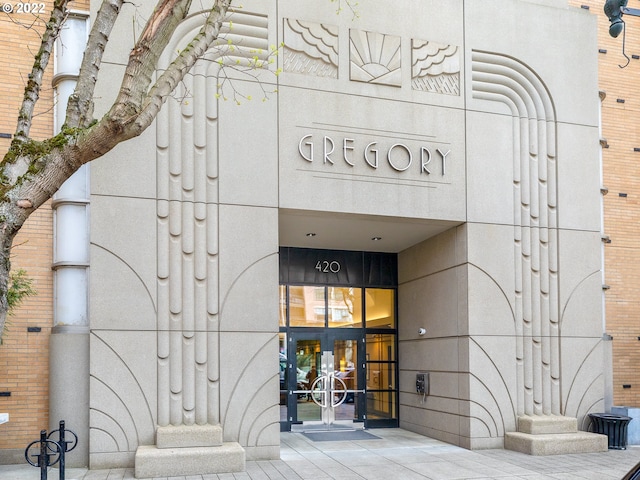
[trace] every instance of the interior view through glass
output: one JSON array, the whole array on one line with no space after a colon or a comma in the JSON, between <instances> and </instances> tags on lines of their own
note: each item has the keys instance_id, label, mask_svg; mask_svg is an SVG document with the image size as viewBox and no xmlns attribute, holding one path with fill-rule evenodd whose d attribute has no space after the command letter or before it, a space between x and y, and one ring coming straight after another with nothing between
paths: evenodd
<instances>
[{"instance_id":1,"label":"interior view through glass","mask_svg":"<svg viewBox=\"0 0 640 480\"><path fill-rule=\"evenodd\" d=\"M279 353L280 359L280 418L282 431L303 424L352 421L367 427L398 426L396 288L376 288L349 286L313 285L293 285L280 285ZM333 356L323 357L323 352L329 352ZM332 416L327 417L328 406Z\"/></svg>"}]
</instances>

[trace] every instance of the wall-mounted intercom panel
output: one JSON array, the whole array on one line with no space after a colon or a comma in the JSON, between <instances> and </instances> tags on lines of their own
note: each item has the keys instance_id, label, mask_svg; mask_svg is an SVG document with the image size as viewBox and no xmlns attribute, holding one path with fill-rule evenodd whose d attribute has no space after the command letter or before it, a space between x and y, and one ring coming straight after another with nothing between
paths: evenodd
<instances>
[{"instance_id":1,"label":"wall-mounted intercom panel","mask_svg":"<svg viewBox=\"0 0 640 480\"><path fill-rule=\"evenodd\" d=\"M429 394L429 373L425 372L421 372L416 374L416 391L418 394L427 395Z\"/></svg>"}]
</instances>

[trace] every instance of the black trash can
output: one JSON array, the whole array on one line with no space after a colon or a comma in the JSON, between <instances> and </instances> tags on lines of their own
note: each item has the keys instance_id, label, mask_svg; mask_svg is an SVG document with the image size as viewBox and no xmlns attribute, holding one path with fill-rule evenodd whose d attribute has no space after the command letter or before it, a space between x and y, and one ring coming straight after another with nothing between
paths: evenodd
<instances>
[{"instance_id":1,"label":"black trash can","mask_svg":"<svg viewBox=\"0 0 640 480\"><path fill-rule=\"evenodd\" d=\"M594 433L603 434L608 436L608 449L627 449L627 427L632 418L630 417L612 414L602 413L589 414L591 421L591 428Z\"/></svg>"}]
</instances>

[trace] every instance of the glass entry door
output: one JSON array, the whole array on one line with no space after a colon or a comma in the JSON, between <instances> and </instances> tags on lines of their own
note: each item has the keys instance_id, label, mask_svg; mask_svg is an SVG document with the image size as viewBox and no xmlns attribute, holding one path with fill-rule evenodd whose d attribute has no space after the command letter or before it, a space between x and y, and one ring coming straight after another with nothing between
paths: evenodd
<instances>
[{"instance_id":1,"label":"glass entry door","mask_svg":"<svg viewBox=\"0 0 640 480\"><path fill-rule=\"evenodd\" d=\"M298 334L292 332L289 337L288 374L288 422L293 425L327 425L349 424L364 421L365 383L364 362L364 338L355 332L345 331L326 331L317 333L305 332Z\"/></svg>"}]
</instances>

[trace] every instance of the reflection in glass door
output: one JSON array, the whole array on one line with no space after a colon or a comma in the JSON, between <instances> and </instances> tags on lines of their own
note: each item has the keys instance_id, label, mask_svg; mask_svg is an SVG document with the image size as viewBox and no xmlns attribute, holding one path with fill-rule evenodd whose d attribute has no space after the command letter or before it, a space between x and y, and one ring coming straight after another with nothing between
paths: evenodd
<instances>
[{"instance_id":1,"label":"reflection in glass door","mask_svg":"<svg viewBox=\"0 0 640 480\"><path fill-rule=\"evenodd\" d=\"M282 393L287 393L288 422L295 424L306 423L310 424L327 422L327 412L322 409L331 408L332 421L340 422L363 421L362 413L364 404L364 359L358 344L364 343L360 335L354 335L354 332L326 332L316 333L292 334L288 342L290 346L288 368L288 391ZM322 360L323 351L333 353L333 364L329 367ZM330 382L330 394L326 392L327 382ZM281 394L281 406L283 398Z\"/></svg>"},{"instance_id":2,"label":"reflection in glass door","mask_svg":"<svg viewBox=\"0 0 640 480\"><path fill-rule=\"evenodd\" d=\"M366 339L367 356L366 365L367 404L366 404L368 422L377 421L379 425L394 425L397 418L397 391L396 370L395 335L376 333L378 334L367 334Z\"/></svg>"},{"instance_id":3,"label":"reflection in glass door","mask_svg":"<svg viewBox=\"0 0 640 480\"><path fill-rule=\"evenodd\" d=\"M321 408L317 403L313 401L312 388L318 376L318 370L321 364L320 360L321 354L321 342L319 338L317 339L297 339L295 347L295 353L296 383L294 392L290 401L295 404L297 414L294 422L315 421L321 421Z\"/></svg>"},{"instance_id":4,"label":"reflection in glass door","mask_svg":"<svg viewBox=\"0 0 640 480\"><path fill-rule=\"evenodd\" d=\"M335 400L343 402L335 409L335 419L338 421L362 421L359 405L363 396L364 390L361 382L363 361L358 359L358 341L354 339L335 339L333 343L333 349L335 365L335 375L340 381L337 386L337 389L342 388L345 390L344 399L339 392Z\"/></svg>"},{"instance_id":5,"label":"reflection in glass door","mask_svg":"<svg viewBox=\"0 0 640 480\"><path fill-rule=\"evenodd\" d=\"M329 418L337 422L363 422L367 428L398 426L398 384L396 283L386 283L384 275L375 272L384 270L382 261L378 270L372 266L365 281L353 284L285 283L280 285L280 424L283 431L291 430L293 425L321 423ZM330 352L333 356L331 370L322 372L322 352ZM290 269L288 273L299 276L298 270ZM326 415L329 404L333 409L330 416ZM332 378L325 382L323 376Z\"/></svg>"}]
</instances>

